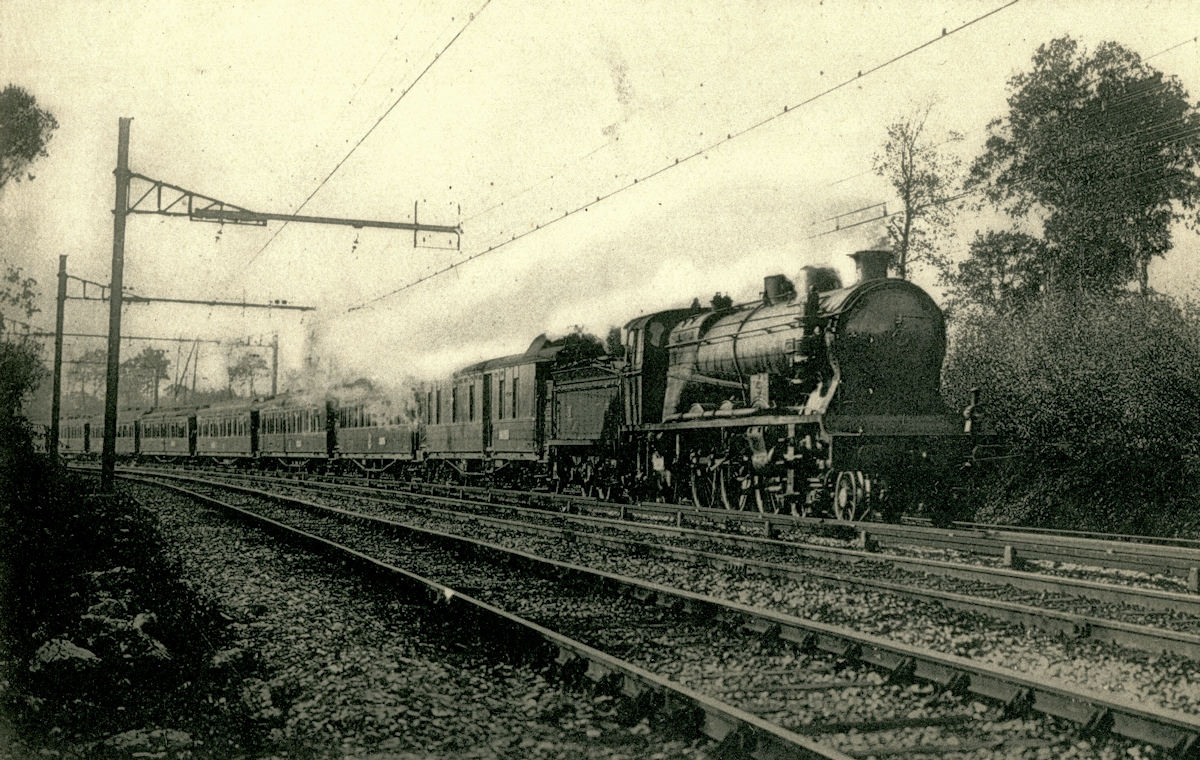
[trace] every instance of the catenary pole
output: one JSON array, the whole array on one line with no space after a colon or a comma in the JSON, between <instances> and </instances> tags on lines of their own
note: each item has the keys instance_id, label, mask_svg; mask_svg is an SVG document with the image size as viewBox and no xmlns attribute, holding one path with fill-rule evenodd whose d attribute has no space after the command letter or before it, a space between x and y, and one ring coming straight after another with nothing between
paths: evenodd
<instances>
[{"instance_id":1,"label":"catenary pole","mask_svg":"<svg viewBox=\"0 0 1200 760\"><path fill-rule=\"evenodd\" d=\"M61 408L62 355L64 331L64 311L67 287L66 255L60 255L59 260L54 353L51 420L49 440L47 442L47 453L56 460L58 454L59 424Z\"/></svg>"},{"instance_id":2,"label":"catenary pole","mask_svg":"<svg viewBox=\"0 0 1200 760\"><path fill-rule=\"evenodd\" d=\"M101 492L113 493L115 473L117 416L117 399L119 387L120 331L122 301L124 241L130 179L128 154L131 118L120 117L119 124L117 165L114 172L115 180L114 228L110 288L110 304L104 425L101 471Z\"/></svg>"}]
</instances>

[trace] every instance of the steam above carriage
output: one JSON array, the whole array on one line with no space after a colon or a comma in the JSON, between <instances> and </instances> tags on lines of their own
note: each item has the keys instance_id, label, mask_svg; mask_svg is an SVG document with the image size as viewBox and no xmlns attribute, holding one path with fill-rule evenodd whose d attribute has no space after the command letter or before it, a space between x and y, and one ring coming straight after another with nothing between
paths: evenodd
<instances>
[{"instance_id":1,"label":"steam above carriage","mask_svg":"<svg viewBox=\"0 0 1200 760\"><path fill-rule=\"evenodd\" d=\"M576 489L603 497L687 499L699 506L834 514L845 519L910 503L919 484L925 502L946 498L959 481L973 443L961 416L945 408L940 393L940 372L945 352L944 315L926 292L907 281L886 278L889 251L863 251L853 254L859 274L856 284L843 288L831 270L806 267L798 288L782 274L766 277L760 301L669 310L640 316L624 325L622 351L613 356L575 336L553 342L540 335L524 353L480 362L414 391L413 399L389 399L369 391L347 398L344 390L327 398L284 397L193 411L152 410L130 429L129 442L144 455L218 457L225 461L299 467L336 465L409 477ZM72 420L63 439L63 450L87 450L87 425Z\"/></svg>"}]
</instances>

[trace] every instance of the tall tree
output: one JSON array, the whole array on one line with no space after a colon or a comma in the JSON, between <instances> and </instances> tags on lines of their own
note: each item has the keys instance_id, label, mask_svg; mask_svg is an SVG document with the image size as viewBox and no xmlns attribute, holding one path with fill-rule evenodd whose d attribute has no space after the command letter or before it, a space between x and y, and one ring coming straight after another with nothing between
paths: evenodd
<instances>
[{"instance_id":1,"label":"tall tree","mask_svg":"<svg viewBox=\"0 0 1200 760\"><path fill-rule=\"evenodd\" d=\"M610 356L617 358L624 358L626 353L622 338L621 328L615 326L610 328L606 336L605 345L605 349Z\"/></svg>"},{"instance_id":2,"label":"tall tree","mask_svg":"<svg viewBox=\"0 0 1200 760\"><path fill-rule=\"evenodd\" d=\"M247 388L251 397L255 396L255 379L259 373L264 373L268 367L267 363L261 355L256 353L246 353L241 356L237 362L227 368L227 372L231 389L235 383Z\"/></svg>"},{"instance_id":3,"label":"tall tree","mask_svg":"<svg viewBox=\"0 0 1200 760\"><path fill-rule=\"evenodd\" d=\"M938 149L944 144L961 140L961 134L952 131L939 141L933 141L927 130L927 122L933 106L930 102L889 125L882 151L873 157L873 167L876 174L888 180L895 191L900 205L900 214L888 218L886 225L887 235L892 245L896 275L906 280L913 265L924 262L943 270L947 262L939 252L939 240L948 230L953 217L952 201L956 198L956 179L962 163L957 157Z\"/></svg>"},{"instance_id":4,"label":"tall tree","mask_svg":"<svg viewBox=\"0 0 1200 760\"><path fill-rule=\"evenodd\" d=\"M46 146L58 124L52 114L38 107L34 96L21 88L10 84L0 94L0 191L11 180L20 182L23 174L30 181L35 177L26 170L36 158L47 156Z\"/></svg>"},{"instance_id":5,"label":"tall tree","mask_svg":"<svg viewBox=\"0 0 1200 760\"><path fill-rule=\"evenodd\" d=\"M25 396L36 388L47 372L39 357L41 345L26 335L20 335L6 329L7 318L18 319L14 314L26 319L39 311L36 305L37 293L35 280L25 277L21 269L6 263L3 277L0 281L0 436L7 435L17 417L18 411Z\"/></svg>"},{"instance_id":6,"label":"tall tree","mask_svg":"<svg viewBox=\"0 0 1200 760\"><path fill-rule=\"evenodd\" d=\"M170 362L163 350L147 346L141 352L122 363L121 368L128 379L122 382L122 385L139 394L148 402L157 402L159 385L162 379L169 377L168 373Z\"/></svg>"},{"instance_id":7,"label":"tall tree","mask_svg":"<svg viewBox=\"0 0 1200 760\"><path fill-rule=\"evenodd\" d=\"M1046 268L1054 287L1092 290L1115 289L1135 281L1143 293L1148 290L1148 262L1170 249L1172 223L1182 218L1196 224L1195 210L1200 191L1195 169L1200 158L1200 116L1179 81L1146 64L1138 54L1115 42L1103 42L1091 54L1068 36L1039 46L1030 69L1009 79L1008 117L991 121L985 149L971 167L967 186L983 189L991 202L1016 219L1041 218L1046 243Z\"/></svg>"},{"instance_id":8,"label":"tall tree","mask_svg":"<svg viewBox=\"0 0 1200 760\"><path fill-rule=\"evenodd\" d=\"M978 233L970 244L968 257L950 266L944 273L942 279L948 290L950 307L955 310L977 306L989 312L1005 312L1028 305L1036 295L1042 291L1047 278L1044 266L1047 256L1045 241L1024 233L1008 231L990 231L986 233Z\"/></svg>"},{"instance_id":9,"label":"tall tree","mask_svg":"<svg viewBox=\"0 0 1200 760\"><path fill-rule=\"evenodd\" d=\"M105 382L107 349L96 347L88 350L77 356L68 371L73 385L78 388L82 395L100 396Z\"/></svg>"}]
</instances>

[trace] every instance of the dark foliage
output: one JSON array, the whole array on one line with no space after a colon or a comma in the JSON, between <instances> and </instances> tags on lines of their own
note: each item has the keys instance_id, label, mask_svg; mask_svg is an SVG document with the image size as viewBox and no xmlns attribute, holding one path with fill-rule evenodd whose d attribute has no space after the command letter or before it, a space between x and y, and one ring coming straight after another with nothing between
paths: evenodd
<instances>
[{"instance_id":1,"label":"dark foliage","mask_svg":"<svg viewBox=\"0 0 1200 760\"><path fill-rule=\"evenodd\" d=\"M15 313L27 318L38 312L36 280L25 276L19 268L6 263L3 277L0 281L0 334L6 336L0 342L0 435L9 430L17 431L22 423L17 416L23 400L36 389L41 381L48 373L40 358L41 346L37 341L15 329L7 315Z\"/></svg>"},{"instance_id":2,"label":"dark foliage","mask_svg":"<svg viewBox=\"0 0 1200 760\"><path fill-rule=\"evenodd\" d=\"M179 568L163 553L154 516L127 499L89 495L86 483L71 479L64 481L34 457L22 457L13 502L3 514L3 608L20 614L4 615L0 640L11 686L5 710L31 744L48 742L66 747L130 730L166 726L200 735L217 755L251 747L264 740L265 727L252 721L238 699L241 679L260 671L255 657L239 653L235 671L213 661L228 637L229 618L192 591L182 580ZM99 658L83 665L57 663L39 669L39 648L54 640L68 641Z\"/></svg>"},{"instance_id":3,"label":"dark foliage","mask_svg":"<svg viewBox=\"0 0 1200 760\"><path fill-rule=\"evenodd\" d=\"M1171 301L1128 294L1111 295L1077 294L1040 297L1024 310L1003 314L969 313L958 323L944 374L944 388L955 408L962 408L972 386L985 389L983 414L988 429L1003 436L1009 454L990 466L979 495L980 519L1133 532L1175 532L1197 522L1193 511L1184 507L1200 495L1200 348L1200 315Z\"/></svg>"},{"instance_id":4,"label":"dark foliage","mask_svg":"<svg viewBox=\"0 0 1200 760\"><path fill-rule=\"evenodd\" d=\"M1151 67L1134 52L1114 42L1105 42L1089 53L1067 36L1038 47L1030 70L1010 78L1007 119L992 121L984 153L973 162L967 187L982 188L990 201L1016 219L1041 218L1046 243L1040 268L1057 289L1112 290L1136 281L1145 293L1148 262L1171 248L1171 225L1181 218L1193 223L1200 187L1195 171L1200 159L1200 113L1191 104L1179 81Z\"/></svg>"},{"instance_id":5,"label":"dark foliage","mask_svg":"<svg viewBox=\"0 0 1200 760\"><path fill-rule=\"evenodd\" d=\"M952 311L975 308L990 312L1006 312L1022 308L1035 299L1047 284L1047 246L1042 240L1020 232L1002 232L990 231L985 234L977 233L970 244L968 258L957 263L945 273L943 280L948 289L949 305Z\"/></svg>"},{"instance_id":6,"label":"dark foliage","mask_svg":"<svg viewBox=\"0 0 1200 760\"><path fill-rule=\"evenodd\" d=\"M237 361L227 367L227 372L230 389L239 386L245 390L248 396L252 397L256 396L255 381L260 375L264 377L269 367L267 361L258 353L244 353Z\"/></svg>"},{"instance_id":7,"label":"dark foliage","mask_svg":"<svg viewBox=\"0 0 1200 760\"><path fill-rule=\"evenodd\" d=\"M11 180L20 182L23 174L29 180L35 179L33 175L27 172L27 168L36 158L47 156L46 146L58 124L54 117L47 111L38 107L34 96L21 88L10 84L0 94L0 190Z\"/></svg>"},{"instance_id":8,"label":"dark foliage","mask_svg":"<svg viewBox=\"0 0 1200 760\"><path fill-rule=\"evenodd\" d=\"M605 345L605 349L609 356L616 358L624 358L626 353L625 347L622 341L622 335L620 327L611 327L606 336Z\"/></svg>"}]
</instances>

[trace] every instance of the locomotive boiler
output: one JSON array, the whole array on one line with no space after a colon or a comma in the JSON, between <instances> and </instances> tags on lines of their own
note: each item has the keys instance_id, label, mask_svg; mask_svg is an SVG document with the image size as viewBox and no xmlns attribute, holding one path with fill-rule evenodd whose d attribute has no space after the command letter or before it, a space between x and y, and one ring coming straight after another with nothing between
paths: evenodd
<instances>
[{"instance_id":1,"label":"locomotive boiler","mask_svg":"<svg viewBox=\"0 0 1200 760\"><path fill-rule=\"evenodd\" d=\"M643 316L626 324L625 361L555 372L554 428L574 443L601 444L607 436L619 471L636 471L639 481L660 497L690 500L700 506L832 514L848 520L917 500L936 512L959 484L973 443L962 418L945 407L940 394L940 372L945 352L945 322L941 311L925 291L907 281L885 277L891 252L871 250L854 253L859 280L845 288L829 270L806 268L800 289L782 274L765 278L762 299L747 305L674 310ZM603 446L587 456L577 447L572 458L576 481L585 482L604 462ZM580 410L590 410L591 424L581 424Z\"/></svg>"}]
</instances>

